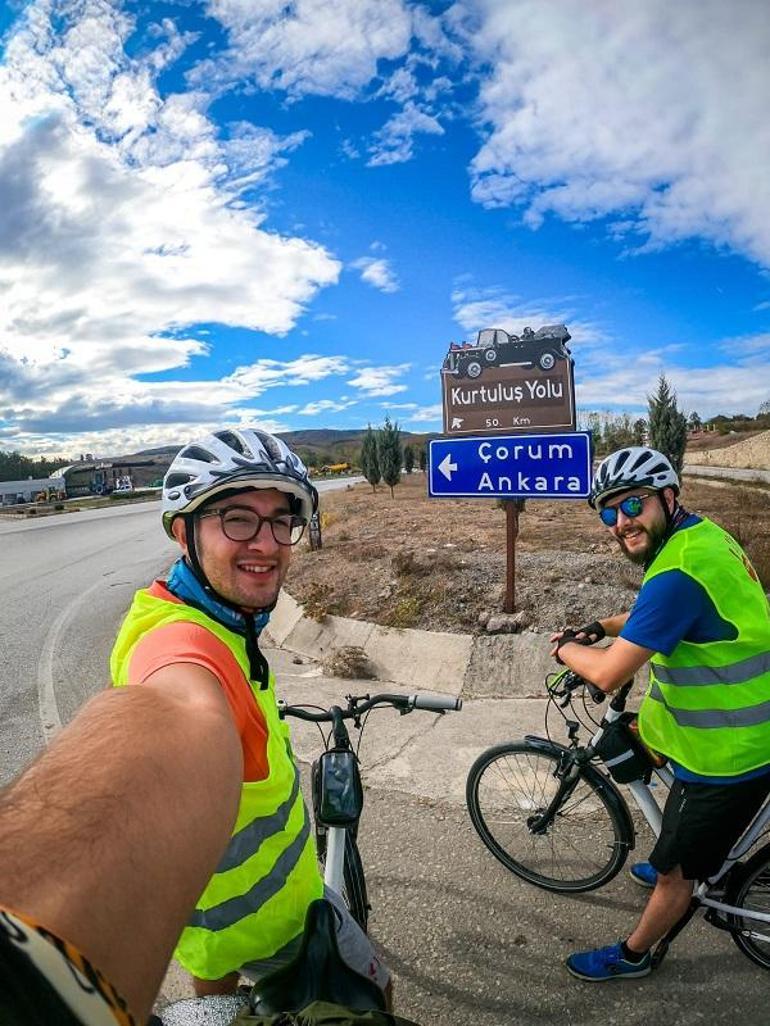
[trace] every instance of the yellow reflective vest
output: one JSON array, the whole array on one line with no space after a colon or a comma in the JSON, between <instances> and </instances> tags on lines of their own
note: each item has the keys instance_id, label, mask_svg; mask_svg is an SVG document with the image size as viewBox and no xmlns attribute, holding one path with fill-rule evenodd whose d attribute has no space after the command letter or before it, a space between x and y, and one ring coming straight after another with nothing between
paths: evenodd
<instances>
[{"instance_id":1,"label":"yellow reflective vest","mask_svg":"<svg viewBox=\"0 0 770 1026\"><path fill-rule=\"evenodd\" d=\"M173 622L184 621L201 625L229 647L244 674L244 686L250 690L268 728L268 775L264 780L243 783L239 809L231 840L178 942L175 957L191 974L203 979L218 979L248 964L271 958L302 932L307 906L323 894L323 883L318 868L314 838L299 785L299 775L292 756L287 725L279 719L272 672L264 691L249 681L249 665L244 638L222 626L201 611L181 603L167 601L144 590L137 592L119 633L110 661L113 685L128 685L130 660L135 645L147 632Z\"/></svg>"},{"instance_id":2,"label":"yellow reflective vest","mask_svg":"<svg viewBox=\"0 0 770 1026\"><path fill-rule=\"evenodd\" d=\"M735 540L719 526L707 519L673 534L647 570L642 584L659 574L674 569L687 573L704 588L721 617L736 627L737 638L704 643L680 642L669 657L657 652L650 660L650 682L639 713L639 729L643 741L694 773L710 776L737 776L770 764L770 612L766 595L749 560Z\"/></svg>"}]
</instances>

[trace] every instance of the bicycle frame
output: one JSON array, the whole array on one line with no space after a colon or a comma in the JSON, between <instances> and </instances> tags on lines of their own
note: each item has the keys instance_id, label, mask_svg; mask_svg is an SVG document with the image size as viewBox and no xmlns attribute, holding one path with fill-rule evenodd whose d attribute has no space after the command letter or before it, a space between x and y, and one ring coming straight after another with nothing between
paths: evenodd
<instances>
[{"instance_id":1,"label":"bicycle frame","mask_svg":"<svg viewBox=\"0 0 770 1026\"><path fill-rule=\"evenodd\" d=\"M368 711L376 706L388 705L399 710L402 715L417 709L439 713L462 708L462 699L436 695L381 694L372 696L347 696L347 709L335 705L321 712L314 712L300 706L292 706L279 701L279 713L281 717L290 716L316 723L331 722L332 730L326 752L354 752L344 720L350 719L358 729L362 728L362 718ZM326 850L324 864L324 884L339 894L343 894L346 850L346 834L357 827L363 805L363 795L356 816L345 825L337 825L324 821L315 805L319 797L313 789L314 810L317 828L322 827L326 837ZM357 778L358 772L356 765L351 765L348 770Z\"/></svg>"},{"instance_id":2,"label":"bicycle frame","mask_svg":"<svg viewBox=\"0 0 770 1026\"><path fill-rule=\"evenodd\" d=\"M342 893L346 834L348 827L327 827L327 850L324 871L324 884L337 893Z\"/></svg>"}]
</instances>

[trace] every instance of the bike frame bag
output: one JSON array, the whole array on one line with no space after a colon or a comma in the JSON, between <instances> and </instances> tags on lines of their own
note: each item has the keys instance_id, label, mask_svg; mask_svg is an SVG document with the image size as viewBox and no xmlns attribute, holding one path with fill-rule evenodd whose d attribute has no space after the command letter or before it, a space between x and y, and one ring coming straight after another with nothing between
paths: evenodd
<instances>
[{"instance_id":1,"label":"bike frame bag","mask_svg":"<svg viewBox=\"0 0 770 1026\"><path fill-rule=\"evenodd\" d=\"M604 726L602 735L593 747L616 782L624 784L643 779L649 780L652 768L666 761L644 745L638 735L635 713L625 712L617 720Z\"/></svg>"},{"instance_id":2,"label":"bike frame bag","mask_svg":"<svg viewBox=\"0 0 770 1026\"><path fill-rule=\"evenodd\" d=\"M327 827L351 827L359 821L363 806L363 790L356 757L351 750L331 750L323 753L313 765L312 777L313 787L313 800L316 821Z\"/></svg>"}]
</instances>

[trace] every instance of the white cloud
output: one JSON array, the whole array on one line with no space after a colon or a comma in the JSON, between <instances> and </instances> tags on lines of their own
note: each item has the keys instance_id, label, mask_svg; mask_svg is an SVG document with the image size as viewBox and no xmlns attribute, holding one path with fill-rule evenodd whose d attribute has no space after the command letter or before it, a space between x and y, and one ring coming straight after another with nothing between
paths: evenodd
<instances>
[{"instance_id":1,"label":"white cloud","mask_svg":"<svg viewBox=\"0 0 770 1026\"><path fill-rule=\"evenodd\" d=\"M471 165L473 197L487 206L521 205L533 227L550 211L570 222L618 216L618 229L653 247L696 236L730 247L767 267L770 263L770 123L768 118L770 26L766 5L750 0L683 0L673 5L664 0L618 0L610 4L586 4L581 0L545 4L529 0L482 0L454 12L466 13L466 39L483 68L478 113L487 138Z\"/></svg>"},{"instance_id":2,"label":"white cloud","mask_svg":"<svg viewBox=\"0 0 770 1026\"><path fill-rule=\"evenodd\" d=\"M583 349L599 344L607 337L600 325L578 317L575 311L574 303L567 299L524 301L521 297L507 293L499 288L474 288L466 285L455 287L451 296L454 309L454 319L468 334L474 336L478 330L488 327L501 328L513 334L520 334L527 325L536 330L544 325L566 324L572 337L572 346L576 345Z\"/></svg>"},{"instance_id":3,"label":"white cloud","mask_svg":"<svg viewBox=\"0 0 770 1026\"><path fill-rule=\"evenodd\" d=\"M351 267L361 271L362 280L383 292L390 293L398 291L400 287L398 280L393 271L389 260L384 258L362 257L352 262Z\"/></svg>"},{"instance_id":4,"label":"white cloud","mask_svg":"<svg viewBox=\"0 0 770 1026\"><path fill-rule=\"evenodd\" d=\"M413 411L405 415L404 419L404 423L409 424L441 424L443 415L443 408L440 403L423 406L416 406Z\"/></svg>"},{"instance_id":5,"label":"white cloud","mask_svg":"<svg viewBox=\"0 0 770 1026\"><path fill-rule=\"evenodd\" d=\"M308 403L297 411L299 415L308 416L315 416L320 413L339 412L356 404L356 400L345 401L337 400L318 400Z\"/></svg>"},{"instance_id":6,"label":"white cloud","mask_svg":"<svg viewBox=\"0 0 770 1026\"><path fill-rule=\"evenodd\" d=\"M264 89L281 89L293 96L309 94L330 95L351 99L376 76L378 60L396 60L408 51L412 34L412 17L409 7L400 0L337 0L332 4L319 0L295 0L290 5L280 0L209 0L208 13L222 24L228 33L229 49L221 57L203 62L190 77L192 81L207 88L226 87L249 77Z\"/></svg>"},{"instance_id":7,"label":"white cloud","mask_svg":"<svg viewBox=\"0 0 770 1026\"><path fill-rule=\"evenodd\" d=\"M373 142L369 149L371 156L367 165L372 167L405 162L412 158L414 138L416 134L444 135L444 130L437 118L410 100L404 106L402 110L393 115L379 131L375 133Z\"/></svg>"},{"instance_id":8,"label":"white cloud","mask_svg":"<svg viewBox=\"0 0 770 1026\"><path fill-rule=\"evenodd\" d=\"M186 337L185 325L212 321L282 335L291 329L319 288L336 282L341 266L320 245L263 230L263 215L236 202L239 187L259 181L303 140L300 133L281 139L266 130L235 125L224 143L205 114L202 95L159 97L153 78L186 41L166 25L166 40L144 58L129 58L123 49L133 24L124 14L97 0L78 0L55 14L66 23L54 34L47 2L28 5L8 41L0 74L0 205L6 213L0 227L0 274L4 294L0 317L0 399L5 423L21 432L55 430L55 423L74 432L144 423L169 423L226 416L232 403L256 394L276 380L315 380L313 374L335 373L308 357L287 368L273 361L240 370L219 382L140 382L138 375L181 368L208 351L202 340Z\"/></svg>"},{"instance_id":9,"label":"white cloud","mask_svg":"<svg viewBox=\"0 0 770 1026\"><path fill-rule=\"evenodd\" d=\"M412 365L406 363L401 365L363 368L351 379L347 383L356 389L360 389L365 396L382 396L393 395L407 390L407 385L396 383L396 379L407 373Z\"/></svg>"}]
</instances>

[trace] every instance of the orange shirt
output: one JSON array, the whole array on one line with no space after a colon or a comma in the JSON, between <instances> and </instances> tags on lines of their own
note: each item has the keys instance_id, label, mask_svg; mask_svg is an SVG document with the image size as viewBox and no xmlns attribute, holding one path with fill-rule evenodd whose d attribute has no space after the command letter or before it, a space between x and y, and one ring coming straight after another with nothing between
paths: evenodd
<instances>
[{"instance_id":1,"label":"orange shirt","mask_svg":"<svg viewBox=\"0 0 770 1026\"><path fill-rule=\"evenodd\" d=\"M156 671L172 664L191 663L204 667L219 680L229 704L242 743L245 781L262 780L268 776L267 740L268 734L266 723L240 666L231 651L220 639L200 625L188 622L175 622L154 629L140 639L130 656L129 679L131 683L142 683ZM149 590L154 597L177 603L181 602L159 581L155 581Z\"/></svg>"}]
</instances>

